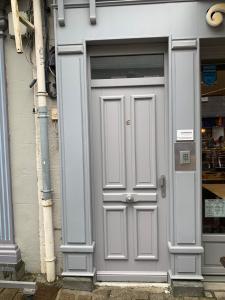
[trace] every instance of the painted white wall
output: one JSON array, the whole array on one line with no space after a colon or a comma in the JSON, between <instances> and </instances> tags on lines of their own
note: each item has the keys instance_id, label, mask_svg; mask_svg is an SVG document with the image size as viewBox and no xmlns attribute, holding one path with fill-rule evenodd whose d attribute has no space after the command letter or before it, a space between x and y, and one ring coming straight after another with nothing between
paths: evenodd
<instances>
[{"instance_id":1,"label":"painted white wall","mask_svg":"<svg viewBox=\"0 0 225 300\"><path fill-rule=\"evenodd\" d=\"M6 36L6 65L9 123L11 176L12 178L12 194L16 242L20 248L26 271L34 273L45 272L45 262L42 215L42 208L39 203L41 195L41 176L39 142L39 135L36 117L32 110L36 105L35 91L29 88L35 69L30 60L30 49L26 45L26 39L23 40L25 50L23 54L16 54L15 41ZM59 249L61 241L61 220L60 193L59 188L60 184L59 173L59 159L58 132L57 123L53 123L50 119L49 124L49 136L50 148L51 170L53 193L53 200L54 204L53 209L55 239L56 265L57 274L60 274L62 269L62 256ZM53 18L49 18L50 41L52 46L54 45L54 39ZM56 108L57 102L48 98L49 112L51 116L51 109ZM26 9L28 6L28 0L19 2L23 5L20 9Z\"/></svg>"},{"instance_id":2,"label":"painted white wall","mask_svg":"<svg viewBox=\"0 0 225 300\"><path fill-rule=\"evenodd\" d=\"M36 163L35 150L35 133L33 109L33 91L28 87L32 79L32 66L27 60L25 54L18 55L15 50L15 41L8 38L6 40L6 69L7 81L8 103L9 126L10 144L11 171L12 183L12 194L14 218L15 230L15 239L21 250L22 258L26 265L26 271L31 272L40 272L40 267L39 235L38 226L39 220L38 212L37 189Z\"/></svg>"}]
</instances>

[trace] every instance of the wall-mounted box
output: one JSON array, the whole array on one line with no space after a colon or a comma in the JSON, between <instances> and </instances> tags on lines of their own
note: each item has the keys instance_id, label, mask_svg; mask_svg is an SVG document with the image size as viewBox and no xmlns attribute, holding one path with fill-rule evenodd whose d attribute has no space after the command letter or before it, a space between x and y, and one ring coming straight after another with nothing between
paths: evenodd
<instances>
[{"instance_id":1,"label":"wall-mounted box","mask_svg":"<svg viewBox=\"0 0 225 300\"><path fill-rule=\"evenodd\" d=\"M53 121L57 121L58 119L58 112L57 108L53 108L51 111L51 120Z\"/></svg>"},{"instance_id":2,"label":"wall-mounted box","mask_svg":"<svg viewBox=\"0 0 225 300\"><path fill-rule=\"evenodd\" d=\"M8 24L9 34L12 38L13 37L15 36L14 29L13 25L12 12L9 12L8 15ZM20 30L21 36L25 36L25 35L27 32L27 27L20 22ZM22 11L18 13L20 14L20 15L27 19L27 13Z\"/></svg>"},{"instance_id":3,"label":"wall-mounted box","mask_svg":"<svg viewBox=\"0 0 225 300\"><path fill-rule=\"evenodd\" d=\"M175 171L192 171L196 170L196 162L195 143L193 142L178 142L174 144L175 158Z\"/></svg>"}]
</instances>

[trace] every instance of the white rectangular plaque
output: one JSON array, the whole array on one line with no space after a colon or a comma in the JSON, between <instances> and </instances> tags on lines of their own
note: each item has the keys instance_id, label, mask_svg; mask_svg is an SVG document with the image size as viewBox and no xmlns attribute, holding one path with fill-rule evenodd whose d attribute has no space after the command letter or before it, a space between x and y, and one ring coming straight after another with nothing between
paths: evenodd
<instances>
[{"instance_id":1,"label":"white rectangular plaque","mask_svg":"<svg viewBox=\"0 0 225 300\"><path fill-rule=\"evenodd\" d=\"M225 217L225 199L205 199L205 217L208 218L218 218Z\"/></svg>"},{"instance_id":2,"label":"white rectangular plaque","mask_svg":"<svg viewBox=\"0 0 225 300\"><path fill-rule=\"evenodd\" d=\"M192 129L183 129L181 130L177 130L177 141L190 141L194 140L194 130Z\"/></svg>"}]
</instances>

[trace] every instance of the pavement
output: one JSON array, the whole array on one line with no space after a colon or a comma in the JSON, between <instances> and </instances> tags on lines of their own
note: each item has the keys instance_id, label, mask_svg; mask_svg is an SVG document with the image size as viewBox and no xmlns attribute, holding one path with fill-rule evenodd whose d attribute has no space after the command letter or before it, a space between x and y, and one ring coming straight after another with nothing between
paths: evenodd
<instances>
[{"instance_id":1,"label":"pavement","mask_svg":"<svg viewBox=\"0 0 225 300\"><path fill-rule=\"evenodd\" d=\"M174 299L185 300L194 300L201 299L199 300L214 299L225 300L225 283L209 282L205 282L204 285L205 293L204 297L199 298L193 297L173 297L170 293L168 285L164 284L152 285L148 284L141 286L118 286L112 285L102 286L104 285L97 286L93 292L84 292L60 288L59 286L55 285L38 284L38 287L35 295L31 297L23 295L23 291L18 289L0 289L0 300L24 300L28 299L37 300L109 300L170 300Z\"/></svg>"}]
</instances>

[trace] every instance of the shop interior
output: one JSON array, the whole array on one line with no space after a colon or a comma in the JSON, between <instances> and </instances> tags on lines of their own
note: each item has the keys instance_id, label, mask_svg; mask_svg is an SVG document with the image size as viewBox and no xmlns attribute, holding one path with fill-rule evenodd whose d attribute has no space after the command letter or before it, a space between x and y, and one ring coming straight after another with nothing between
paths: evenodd
<instances>
[{"instance_id":1,"label":"shop interior","mask_svg":"<svg viewBox=\"0 0 225 300\"><path fill-rule=\"evenodd\" d=\"M208 234L225 234L225 59L219 59L217 60L202 60L201 65L201 105L202 125L201 129L202 139L202 187L203 229L203 233Z\"/></svg>"}]
</instances>

